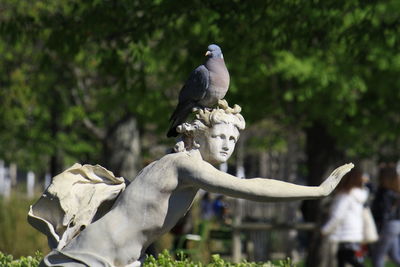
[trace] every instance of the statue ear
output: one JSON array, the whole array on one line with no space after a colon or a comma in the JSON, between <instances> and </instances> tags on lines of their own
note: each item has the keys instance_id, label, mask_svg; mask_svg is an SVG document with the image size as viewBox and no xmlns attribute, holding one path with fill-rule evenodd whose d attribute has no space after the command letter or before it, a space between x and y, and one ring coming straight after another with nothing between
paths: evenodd
<instances>
[{"instance_id":1,"label":"statue ear","mask_svg":"<svg viewBox=\"0 0 400 267\"><path fill-rule=\"evenodd\" d=\"M201 146L205 146L205 142L207 142L209 134L210 134L209 127L207 130L197 131L193 139L193 144L194 148L200 148Z\"/></svg>"},{"instance_id":2,"label":"statue ear","mask_svg":"<svg viewBox=\"0 0 400 267\"><path fill-rule=\"evenodd\" d=\"M200 147L200 143L195 140L193 140L193 147L199 149Z\"/></svg>"},{"instance_id":3,"label":"statue ear","mask_svg":"<svg viewBox=\"0 0 400 267\"><path fill-rule=\"evenodd\" d=\"M204 138L200 135L196 134L193 138L192 140L192 144L194 148L200 148L201 144L201 143L205 142L203 140Z\"/></svg>"}]
</instances>

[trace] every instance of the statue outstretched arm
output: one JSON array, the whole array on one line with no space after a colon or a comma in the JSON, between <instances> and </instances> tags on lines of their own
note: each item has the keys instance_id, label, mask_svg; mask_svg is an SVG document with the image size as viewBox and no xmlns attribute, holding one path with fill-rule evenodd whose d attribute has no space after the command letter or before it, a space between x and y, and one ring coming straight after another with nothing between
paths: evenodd
<instances>
[{"instance_id":1,"label":"statue outstretched arm","mask_svg":"<svg viewBox=\"0 0 400 267\"><path fill-rule=\"evenodd\" d=\"M241 198L257 201L277 201L324 197L328 195L333 191L344 175L355 166L351 163L343 165L334 170L328 178L319 186L304 186L272 179L259 178L245 179L239 179L232 175L220 171L211 165L204 161L200 163L195 164L189 161L182 161L180 171L184 172L184 178L189 183L211 192L224 194L232 197Z\"/></svg>"}]
</instances>

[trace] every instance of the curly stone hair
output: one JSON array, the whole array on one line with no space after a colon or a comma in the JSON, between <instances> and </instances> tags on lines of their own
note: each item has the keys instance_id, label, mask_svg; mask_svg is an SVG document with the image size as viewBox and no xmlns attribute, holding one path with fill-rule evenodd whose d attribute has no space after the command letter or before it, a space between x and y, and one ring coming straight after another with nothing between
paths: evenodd
<instances>
[{"instance_id":1,"label":"curly stone hair","mask_svg":"<svg viewBox=\"0 0 400 267\"><path fill-rule=\"evenodd\" d=\"M194 111L195 115L195 119L190 123L183 123L177 127L177 132L182 135L182 140L177 142L174 148L175 151L178 152L189 150L194 148L198 148L200 146L195 141L195 137L200 135L204 135L208 129L212 127L217 124L232 124L240 131L245 128L245 121L243 117L240 113L241 111L241 107L235 104L232 109L229 105L226 100L219 100L218 107L213 109L201 108L195 108Z\"/></svg>"}]
</instances>

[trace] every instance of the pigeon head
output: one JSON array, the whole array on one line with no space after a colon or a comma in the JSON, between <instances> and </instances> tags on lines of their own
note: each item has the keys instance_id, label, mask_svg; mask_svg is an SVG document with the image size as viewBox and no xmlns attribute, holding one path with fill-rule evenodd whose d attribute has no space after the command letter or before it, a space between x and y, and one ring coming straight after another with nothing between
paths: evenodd
<instances>
[{"instance_id":1,"label":"pigeon head","mask_svg":"<svg viewBox=\"0 0 400 267\"><path fill-rule=\"evenodd\" d=\"M219 46L214 44L212 44L208 46L207 51L205 55L206 56L209 58L223 58L223 55L221 50Z\"/></svg>"}]
</instances>

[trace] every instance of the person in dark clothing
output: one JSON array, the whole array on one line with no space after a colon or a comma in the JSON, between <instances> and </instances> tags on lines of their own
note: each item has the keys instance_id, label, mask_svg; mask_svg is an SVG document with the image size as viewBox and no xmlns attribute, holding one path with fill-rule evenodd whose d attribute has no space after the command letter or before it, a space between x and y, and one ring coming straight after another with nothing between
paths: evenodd
<instances>
[{"instance_id":1,"label":"person in dark clothing","mask_svg":"<svg viewBox=\"0 0 400 267\"><path fill-rule=\"evenodd\" d=\"M209 220L213 218L214 214L213 208L213 204L209 192L205 192L202 198L200 203L201 207L201 219L205 220Z\"/></svg>"},{"instance_id":2,"label":"person in dark clothing","mask_svg":"<svg viewBox=\"0 0 400 267\"><path fill-rule=\"evenodd\" d=\"M214 214L217 220L223 221L226 219L227 211L227 204L224 200L224 195L221 195L217 196L213 203L213 208Z\"/></svg>"},{"instance_id":3,"label":"person in dark clothing","mask_svg":"<svg viewBox=\"0 0 400 267\"><path fill-rule=\"evenodd\" d=\"M400 232L400 180L395 167L393 166L383 166L379 172L379 186L371 207L378 230L379 234L379 240L373 248L372 258L374 267L384 267L385 263L385 256L388 254L393 261L399 266L400 264L400 248L398 240Z\"/></svg>"}]
</instances>

